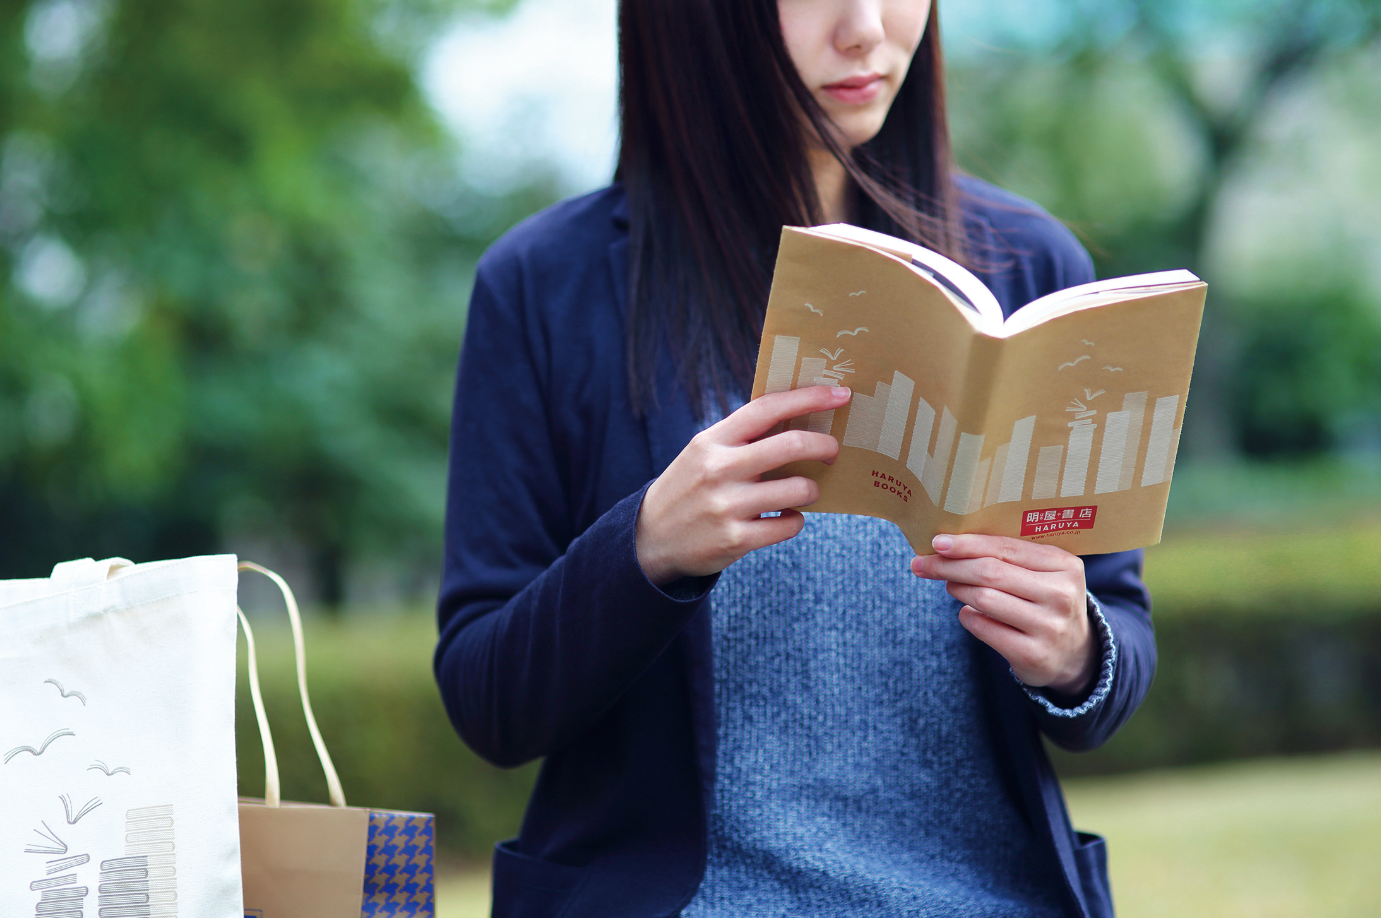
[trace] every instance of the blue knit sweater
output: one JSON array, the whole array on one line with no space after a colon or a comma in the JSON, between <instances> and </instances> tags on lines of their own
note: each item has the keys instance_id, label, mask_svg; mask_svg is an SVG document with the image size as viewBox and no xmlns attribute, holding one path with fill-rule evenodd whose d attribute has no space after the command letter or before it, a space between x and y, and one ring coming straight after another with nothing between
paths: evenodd
<instances>
[{"instance_id":1,"label":"blue knit sweater","mask_svg":"<svg viewBox=\"0 0 1381 918\"><path fill-rule=\"evenodd\" d=\"M957 604L938 583L917 578L907 570L912 553L896 527L880 519L812 513L801 536L747 556L725 571L714 591L714 671L718 745L707 869L697 895L682 913L687 918L850 916L944 916L1030 918L1061 915L1060 876L1038 845L996 755L980 689L976 641L957 623ZM1102 683L1082 709L1095 707L1106 688Z\"/></svg>"}]
</instances>

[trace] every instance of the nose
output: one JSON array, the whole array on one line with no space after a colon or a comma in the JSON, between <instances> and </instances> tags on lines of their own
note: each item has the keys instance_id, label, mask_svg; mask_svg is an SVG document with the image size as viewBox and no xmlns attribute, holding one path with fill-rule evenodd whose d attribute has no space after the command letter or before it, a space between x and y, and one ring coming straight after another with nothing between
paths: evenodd
<instances>
[{"instance_id":1,"label":"nose","mask_svg":"<svg viewBox=\"0 0 1381 918\"><path fill-rule=\"evenodd\" d=\"M865 57L882 42L885 36L882 14L883 0L840 0L841 7L833 38L835 48L839 53L849 56Z\"/></svg>"}]
</instances>

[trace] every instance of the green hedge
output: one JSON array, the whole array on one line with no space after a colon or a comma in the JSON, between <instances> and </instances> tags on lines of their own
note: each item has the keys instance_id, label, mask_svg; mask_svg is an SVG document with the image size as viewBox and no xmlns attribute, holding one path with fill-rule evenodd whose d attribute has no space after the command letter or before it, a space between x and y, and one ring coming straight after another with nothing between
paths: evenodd
<instances>
[{"instance_id":1,"label":"green hedge","mask_svg":"<svg viewBox=\"0 0 1381 918\"><path fill-rule=\"evenodd\" d=\"M1381 527L1358 524L1343 530L1285 535L1255 531L1202 533L1173 538L1148 553L1147 576L1155 596L1160 665L1151 693L1131 722L1102 750L1078 755L1055 752L1057 766L1065 775L1103 773L1260 755L1381 746L1381 534ZM431 618L419 616L308 621L308 666L315 710L351 803L435 812L442 848L457 856L484 857L492 842L515 832L536 768L501 771L482 763L459 742L445 716L431 678L430 658L434 635ZM288 633L263 616L256 617L266 700L289 799L324 800L325 791L297 701ZM243 677L238 713L241 789L247 796L262 794L262 755Z\"/></svg>"},{"instance_id":2,"label":"green hedge","mask_svg":"<svg viewBox=\"0 0 1381 918\"><path fill-rule=\"evenodd\" d=\"M1301 529L1270 525L1174 535L1147 551L1146 578L1152 590L1159 664L1151 692L1132 720L1102 749L1080 754L1052 752L1060 772L1069 775L1097 774L1272 754L1290 754L1381 746L1381 525L1365 519L1339 526Z\"/></svg>"},{"instance_id":3,"label":"green hedge","mask_svg":"<svg viewBox=\"0 0 1381 918\"><path fill-rule=\"evenodd\" d=\"M1261 608L1253 617L1207 611L1168 617L1157 626L1159 665L1151 691L1134 717L1104 748L1080 755L1054 751L1057 768L1065 775L1097 774L1264 755L1291 754L1381 746L1381 598L1374 605L1353 607L1282 606Z\"/></svg>"},{"instance_id":4,"label":"green hedge","mask_svg":"<svg viewBox=\"0 0 1381 918\"><path fill-rule=\"evenodd\" d=\"M1227 615L1296 617L1309 622L1351 616L1358 610L1381 606L1381 518L1365 518L1343 523L1332 522L1342 516L1300 511L1291 519L1265 519L1233 528L1195 530L1168 534L1163 543L1146 550L1146 580L1152 591L1155 618L1158 624L1182 616L1218 618Z\"/></svg>"}]
</instances>

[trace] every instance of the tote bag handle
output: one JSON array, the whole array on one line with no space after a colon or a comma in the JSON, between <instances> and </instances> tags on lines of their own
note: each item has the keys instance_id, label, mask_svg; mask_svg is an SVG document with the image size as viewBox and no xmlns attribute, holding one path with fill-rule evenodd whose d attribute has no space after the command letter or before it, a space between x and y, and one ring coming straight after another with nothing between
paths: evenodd
<instances>
[{"instance_id":1,"label":"tote bag handle","mask_svg":"<svg viewBox=\"0 0 1381 918\"><path fill-rule=\"evenodd\" d=\"M337 773L319 730L310 704L305 673L305 649L300 613L291 589L279 575L259 565L249 562L240 562L237 569L242 572L253 571L265 575L275 583L283 594L290 620L294 645L298 686L309 731L326 778L330 805L336 807L346 807L346 802ZM246 635L248 672L251 696L265 757L265 806L279 808L281 801L281 787L276 755L259 685L254 639L248 620L237 606L240 623Z\"/></svg>"}]
</instances>

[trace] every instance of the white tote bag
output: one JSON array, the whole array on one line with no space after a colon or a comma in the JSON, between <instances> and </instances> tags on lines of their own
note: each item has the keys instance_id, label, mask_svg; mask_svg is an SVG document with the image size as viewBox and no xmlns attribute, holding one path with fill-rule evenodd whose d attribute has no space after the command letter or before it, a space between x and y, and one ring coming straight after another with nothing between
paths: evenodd
<instances>
[{"instance_id":1,"label":"white tote bag","mask_svg":"<svg viewBox=\"0 0 1381 918\"><path fill-rule=\"evenodd\" d=\"M49 579L0 582L0 915L43 918L242 918L234 727L237 573L235 556L223 555L137 565L119 559L58 564Z\"/></svg>"}]
</instances>

